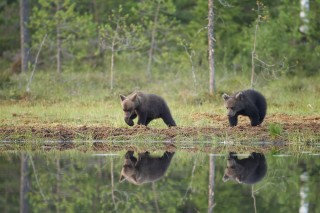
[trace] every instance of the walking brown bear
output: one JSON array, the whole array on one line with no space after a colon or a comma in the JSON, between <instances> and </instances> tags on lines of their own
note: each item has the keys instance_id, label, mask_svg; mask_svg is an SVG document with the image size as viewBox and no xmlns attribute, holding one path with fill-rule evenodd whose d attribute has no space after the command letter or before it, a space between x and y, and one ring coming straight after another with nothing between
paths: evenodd
<instances>
[{"instance_id":1,"label":"walking brown bear","mask_svg":"<svg viewBox=\"0 0 320 213\"><path fill-rule=\"evenodd\" d=\"M139 153L138 158L134 157L134 151L128 151L125 155L125 161L121 171L120 182L126 180L134 184L139 185L146 183L153 182L158 180L163 177L168 168L173 157L175 153L176 147L172 145L172 146L168 147L166 152L160 157L152 157L149 152Z\"/></svg>"},{"instance_id":2,"label":"walking brown bear","mask_svg":"<svg viewBox=\"0 0 320 213\"><path fill-rule=\"evenodd\" d=\"M230 152L228 157L227 164L223 178L224 183L225 182L229 180L233 180L239 183L250 184L254 184L260 181L265 177L267 170L267 165L265 157L262 153L254 153L256 152L251 153L249 157L241 159L238 159L238 158L235 152Z\"/></svg>"},{"instance_id":3,"label":"walking brown bear","mask_svg":"<svg viewBox=\"0 0 320 213\"><path fill-rule=\"evenodd\" d=\"M228 111L228 117L230 126L236 126L238 122L238 116L241 115L248 116L251 122L251 126L256 126L262 123L264 119L266 114L267 106L266 100L263 95L258 92L254 90L245 90L243 91L237 92L230 96L226 94L223 94L224 104Z\"/></svg>"},{"instance_id":4,"label":"walking brown bear","mask_svg":"<svg viewBox=\"0 0 320 213\"><path fill-rule=\"evenodd\" d=\"M138 125L143 125L147 126L153 119L162 118L165 123L168 127L176 126L176 124L172 117L171 113L168 106L162 97L152 94L147 94L140 92L135 92L126 97L120 94L121 104L125 115L124 119L126 123L130 126L134 126L134 120L138 115Z\"/></svg>"}]
</instances>

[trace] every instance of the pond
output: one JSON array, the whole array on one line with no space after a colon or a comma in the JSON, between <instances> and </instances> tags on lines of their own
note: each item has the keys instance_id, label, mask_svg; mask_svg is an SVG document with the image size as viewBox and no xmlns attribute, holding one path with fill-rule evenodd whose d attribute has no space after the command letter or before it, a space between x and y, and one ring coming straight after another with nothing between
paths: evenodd
<instances>
[{"instance_id":1,"label":"pond","mask_svg":"<svg viewBox=\"0 0 320 213\"><path fill-rule=\"evenodd\" d=\"M0 154L0 212L169 212L298 212L320 212L320 154L320 150L317 146L311 151L292 154L284 150L280 152L269 151L265 153L253 152L245 152L239 153L227 151L216 153L209 153L186 150L169 145L163 149L144 150L142 151L131 149L107 152L53 151L38 151L4 152Z\"/></svg>"}]
</instances>

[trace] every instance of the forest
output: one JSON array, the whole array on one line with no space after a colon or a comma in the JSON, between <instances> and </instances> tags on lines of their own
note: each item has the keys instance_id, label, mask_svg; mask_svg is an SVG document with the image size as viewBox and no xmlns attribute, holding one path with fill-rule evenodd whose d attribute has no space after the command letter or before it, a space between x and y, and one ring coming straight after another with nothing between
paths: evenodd
<instances>
[{"instance_id":1,"label":"forest","mask_svg":"<svg viewBox=\"0 0 320 213\"><path fill-rule=\"evenodd\" d=\"M295 212L303 208L311 212L317 212L319 195L320 90L320 0L279 1L263 0L254 1L218 0L136 0L4 0L0 4L0 171L0 212L7 212L142 212L202 212L271 212ZM168 143L177 149L167 173L159 180L139 186L118 181L126 150L162 155ZM166 102L177 126L168 126L160 119L152 120L148 126L133 125L125 119L121 99L136 91L160 95ZM238 126L230 126L223 98L228 94L252 88L265 96L267 106L265 120L257 126L251 126L247 116L239 116ZM227 155L236 152L240 155L256 152L265 154L268 170L262 181L251 186L243 184L222 181L226 167Z\"/></svg>"},{"instance_id":2,"label":"forest","mask_svg":"<svg viewBox=\"0 0 320 213\"><path fill-rule=\"evenodd\" d=\"M138 83L146 81L163 79L167 74L171 78L185 76L200 89L208 75L208 38L207 34L208 16L208 5L206 1L170 0L126 1L122 0L116 1L84 0L75 1L69 0L25 0L20 2L16 0L6 0L0 6L0 26L1 30L0 53L1 72L4 77L10 72L21 73L21 57L27 61L22 69L29 74L35 66L35 72L82 73L100 72L105 74L105 86L110 89L117 88L116 84L120 84L119 76L132 74L139 76ZM319 0L307 1L306 5L301 5L299 1L234 1L214 1L214 55L217 86L226 73L233 73L250 78L252 66L258 76L253 83L259 86L259 78L266 78L272 80L280 76L287 75L310 76L318 73L320 19L319 14ZM20 15L22 11L26 11L23 18L22 23L27 34L24 42L25 56L21 56ZM9 82L7 78L2 78L2 87Z\"/></svg>"}]
</instances>

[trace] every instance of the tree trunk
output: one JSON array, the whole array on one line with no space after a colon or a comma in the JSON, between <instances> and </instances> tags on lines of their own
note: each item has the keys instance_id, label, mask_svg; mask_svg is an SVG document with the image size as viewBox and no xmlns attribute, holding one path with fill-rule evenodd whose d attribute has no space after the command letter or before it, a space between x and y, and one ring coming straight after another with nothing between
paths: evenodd
<instances>
[{"instance_id":1,"label":"tree trunk","mask_svg":"<svg viewBox=\"0 0 320 213\"><path fill-rule=\"evenodd\" d=\"M151 42L149 51L148 56L147 74L148 79L151 80L152 78L152 72L151 74L152 66L152 62L154 51L155 45L155 41L157 30L158 20L160 8L160 1L158 1L157 6L155 13L153 24L152 32L151 37Z\"/></svg>"},{"instance_id":2,"label":"tree trunk","mask_svg":"<svg viewBox=\"0 0 320 213\"><path fill-rule=\"evenodd\" d=\"M114 63L115 47L115 39L113 39L111 49L111 57L110 72L110 89L113 90L114 74Z\"/></svg>"},{"instance_id":3,"label":"tree trunk","mask_svg":"<svg viewBox=\"0 0 320 213\"><path fill-rule=\"evenodd\" d=\"M62 53L61 46L61 33L60 29L61 21L60 22L61 17L58 17L57 19L56 34L57 32L56 37L57 53L56 57L57 63L57 73L60 74L61 74L62 67L61 62L61 51ZM59 0L57 1L56 14L61 10L60 0L59 2Z\"/></svg>"},{"instance_id":4,"label":"tree trunk","mask_svg":"<svg viewBox=\"0 0 320 213\"><path fill-rule=\"evenodd\" d=\"M98 8L96 0L92 0L93 12L94 21L97 23L100 23L99 16Z\"/></svg>"},{"instance_id":5,"label":"tree trunk","mask_svg":"<svg viewBox=\"0 0 320 213\"><path fill-rule=\"evenodd\" d=\"M29 32L27 26L27 25L29 22L29 0L20 0L20 36L21 56L21 72L27 72L28 68L29 56L29 47L30 39Z\"/></svg>"},{"instance_id":6,"label":"tree trunk","mask_svg":"<svg viewBox=\"0 0 320 213\"><path fill-rule=\"evenodd\" d=\"M28 188L29 183L28 174L28 157L26 153L21 153L21 157L20 174L20 213L25 213L29 212L29 206L27 198L27 193L29 190L29 186Z\"/></svg>"},{"instance_id":7,"label":"tree trunk","mask_svg":"<svg viewBox=\"0 0 320 213\"><path fill-rule=\"evenodd\" d=\"M152 182L152 188L154 200L155 208L157 213L160 213L160 210L158 202L158 198L156 189L156 185L155 182Z\"/></svg>"},{"instance_id":8,"label":"tree trunk","mask_svg":"<svg viewBox=\"0 0 320 213\"><path fill-rule=\"evenodd\" d=\"M215 158L214 156L210 156L209 161L209 181L208 198L208 213L212 213L213 212L214 204L214 186L215 168Z\"/></svg>"},{"instance_id":9,"label":"tree trunk","mask_svg":"<svg viewBox=\"0 0 320 213\"><path fill-rule=\"evenodd\" d=\"M307 34L309 29L309 20L308 16L310 8L309 0L300 0L300 7L301 5L300 13L300 17L302 24L299 28L300 32L304 34Z\"/></svg>"},{"instance_id":10,"label":"tree trunk","mask_svg":"<svg viewBox=\"0 0 320 213\"><path fill-rule=\"evenodd\" d=\"M112 202L114 206L114 210L116 210L116 204L115 195L115 191L114 176L114 170L113 172L114 167L113 158L111 157L110 173L111 177L111 194Z\"/></svg>"},{"instance_id":11,"label":"tree trunk","mask_svg":"<svg viewBox=\"0 0 320 213\"><path fill-rule=\"evenodd\" d=\"M56 194L57 200L55 201L56 213L60 213L60 205L62 200L61 195L61 173L62 175L61 169L60 158L59 156L56 160L56 187L55 185L56 189Z\"/></svg>"},{"instance_id":12,"label":"tree trunk","mask_svg":"<svg viewBox=\"0 0 320 213\"><path fill-rule=\"evenodd\" d=\"M214 0L208 0L208 40L209 64L210 73L209 84L209 90L210 94L213 94L215 89L215 78L214 59L214 40L215 42L214 35L214 13L213 8Z\"/></svg>"}]
</instances>

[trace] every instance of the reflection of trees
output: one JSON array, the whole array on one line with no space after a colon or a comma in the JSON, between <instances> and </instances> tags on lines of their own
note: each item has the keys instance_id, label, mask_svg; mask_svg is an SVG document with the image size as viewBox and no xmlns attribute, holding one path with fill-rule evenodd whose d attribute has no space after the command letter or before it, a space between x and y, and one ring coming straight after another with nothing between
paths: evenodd
<instances>
[{"instance_id":1,"label":"reflection of trees","mask_svg":"<svg viewBox=\"0 0 320 213\"><path fill-rule=\"evenodd\" d=\"M154 201L155 206L156 210L157 213L161 213L160 212L158 201L158 198L156 188L156 183L154 182L150 183L152 184L152 188Z\"/></svg>"},{"instance_id":2,"label":"reflection of trees","mask_svg":"<svg viewBox=\"0 0 320 213\"><path fill-rule=\"evenodd\" d=\"M20 170L20 213L25 213L29 212L29 204L27 198L27 194L29 190L29 186L28 188L29 183L28 172L29 174L28 159L28 155L25 153L21 153L20 159L21 157Z\"/></svg>"},{"instance_id":3,"label":"reflection of trees","mask_svg":"<svg viewBox=\"0 0 320 213\"><path fill-rule=\"evenodd\" d=\"M256 199L256 197L254 189L254 185L252 185L251 188L251 196L253 200L253 204L254 210L255 213L257 212Z\"/></svg>"},{"instance_id":4,"label":"reflection of trees","mask_svg":"<svg viewBox=\"0 0 320 213\"><path fill-rule=\"evenodd\" d=\"M213 212L214 204L214 187L215 169L215 157L212 155L210 155L209 158L209 181L208 198L208 213L209 213Z\"/></svg>"},{"instance_id":5,"label":"reflection of trees","mask_svg":"<svg viewBox=\"0 0 320 213\"><path fill-rule=\"evenodd\" d=\"M141 212L141 208L148 212L156 212L156 201L160 212L202 212L209 211L213 204L215 212L243 212L253 212L253 202L252 193L255 197L257 210L261 212L295 212L299 210L301 198L299 194L303 186L308 186L309 190L307 200L309 204L309 212L320 212L319 194L320 183L319 179L320 163L318 158L304 157L305 169L301 170L298 163L303 156L288 158L279 158L267 156L269 168L267 176L252 189L250 186L232 183L220 184L223 176L225 165L225 158L215 157L208 158L206 154L192 154L184 152L178 152L173 160L165 176L155 184L154 189L151 183L138 186L126 182L118 183L119 176L123 162L118 156L98 157L77 153L53 153L25 155L0 157L0 189L1 193L0 200L0 212L19 212L19 193L24 200L25 204L29 204L29 212L107 212ZM308 179L304 182L300 182L300 176L304 171L308 173ZM20 205L22 209L28 205ZM207 200L209 195L212 200Z\"/></svg>"}]
</instances>

